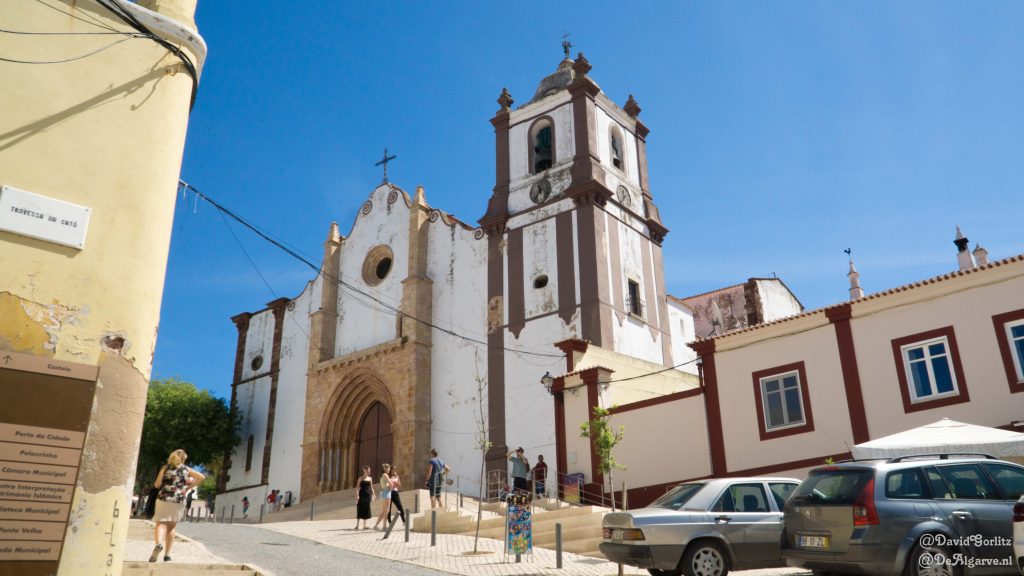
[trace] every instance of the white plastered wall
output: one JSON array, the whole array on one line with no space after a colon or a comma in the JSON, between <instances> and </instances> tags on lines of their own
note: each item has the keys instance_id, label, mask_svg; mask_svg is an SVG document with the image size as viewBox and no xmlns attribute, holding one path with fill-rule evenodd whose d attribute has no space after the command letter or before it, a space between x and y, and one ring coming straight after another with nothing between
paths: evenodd
<instances>
[{"instance_id":1,"label":"white plastered wall","mask_svg":"<svg viewBox=\"0 0 1024 576\"><path fill-rule=\"evenodd\" d=\"M308 283L305 290L286 307L281 343L280 366L275 412L275 422L269 476L269 489L280 489L282 494L291 490L294 503L301 499L302 442L304 427L310 324L310 314L318 309L323 275Z\"/></svg>"},{"instance_id":2,"label":"white plastered wall","mask_svg":"<svg viewBox=\"0 0 1024 576\"><path fill-rule=\"evenodd\" d=\"M697 353L686 344L695 340L695 331L692 311L684 304L669 299L667 303L669 328L672 340L672 358L675 365L687 363L677 369L696 375L698 371L695 361Z\"/></svg>"},{"instance_id":3,"label":"white plastered wall","mask_svg":"<svg viewBox=\"0 0 1024 576\"><path fill-rule=\"evenodd\" d=\"M557 310L559 305L558 299L557 240L555 219L548 219L523 228L524 269L523 273L525 318L529 319L535 316ZM534 288L534 280L541 275L547 276L547 285L541 288ZM557 353L553 346L549 353Z\"/></svg>"},{"instance_id":4,"label":"white plastered wall","mask_svg":"<svg viewBox=\"0 0 1024 576\"><path fill-rule=\"evenodd\" d=\"M431 399L432 424L431 443L456 477L459 490L474 495L477 489L481 454L478 448L478 428L479 410L477 376L487 378L487 347L434 330L432 334ZM433 282L433 321L439 326L449 328L480 341L487 341L486 326L487 283L486 270L488 243L487 237L476 239L473 232L456 225L450 226L439 219L429 224L428 273ZM426 455L415 455L421 458L425 467ZM487 406L485 401L483 409L486 418ZM402 471L407 479L409 471ZM419 468L420 460L414 460Z\"/></svg>"},{"instance_id":5,"label":"white plastered wall","mask_svg":"<svg viewBox=\"0 0 1024 576\"><path fill-rule=\"evenodd\" d=\"M764 315L764 322L769 322L781 318L802 313L802 307L789 290L778 279L761 279L756 281Z\"/></svg>"},{"instance_id":6,"label":"white plastered wall","mask_svg":"<svg viewBox=\"0 0 1024 576\"><path fill-rule=\"evenodd\" d=\"M559 374L565 371L565 360L552 344L576 336L578 332L578 321L576 315L567 326L556 313L527 322L518 339L505 330L505 346L512 349L551 355L543 356L525 354L505 353L505 395L506 441L510 449L522 446L531 465L536 464L536 454L543 454L549 467L548 472L552 479L558 471L555 444L554 401L540 381L544 373Z\"/></svg>"},{"instance_id":7,"label":"white plastered wall","mask_svg":"<svg viewBox=\"0 0 1024 576\"><path fill-rule=\"evenodd\" d=\"M920 287L875 301L869 300L854 305L851 323L870 436L877 438L937 421L944 417L981 426L1003 426L1022 419L1024 412L1024 394L1011 394L997 343L992 316L1024 307L1024 266L1017 265L1015 270L1009 267ZM947 326L953 326L971 402L905 413L891 340Z\"/></svg>"},{"instance_id":8,"label":"white plastered wall","mask_svg":"<svg viewBox=\"0 0 1024 576\"><path fill-rule=\"evenodd\" d=\"M631 488L663 484L685 479L703 477L711 474L710 453L707 437L706 416L703 397L698 395L637 409L616 413L609 420L614 429L624 426L623 440L615 447L615 460L626 466L626 470L614 472L615 490L621 490L623 481Z\"/></svg>"},{"instance_id":9,"label":"white plastered wall","mask_svg":"<svg viewBox=\"0 0 1024 576\"><path fill-rule=\"evenodd\" d=\"M409 209L399 192L397 201L391 204L386 202L391 187L381 185L370 195L371 208L368 215L360 211L352 230L341 246L341 278L374 298L396 308L400 305L403 291L402 280L408 276L408 227ZM338 290L338 327L335 356L340 357L394 339L398 333L395 313L381 309L381 305L357 294L343 286ZM387 245L393 252L392 268L386 278L376 286L369 286L364 279L362 270L367 254L377 245Z\"/></svg>"},{"instance_id":10,"label":"white plastered wall","mask_svg":"<svg viewBox=\"0 0 1024 576\"><path fill-rule=\"evenodd\" d=\"M731 471L774 465L780 463L846 452L852 443L849 413L845 401L845 391L834 328L821 313L802 320L801 332L788 334L785 338L762 339L731 350L729 338L717 342L721 350L714 353L727 467ZM809 402L815 430L761 441L760 437L752 373L800 361L805 363L809 398L804 398L805 411Z\"/></svg>"},{"instance_id":11,"label":"white plastered wall","mask_svg":"<svg viewBox=\"0 0 1024 576\"><path fill-rule=\"evenodd\" d=\"M620 302L614 302L615 308L626 311L626 300L629 296L628 281L632 280L638 283L641 299L644 303L643 316L647 322L656 323L660 310L657 301L648 301L647 290L649 284L658 294L658 288L654 277L648 278L644 275L644 258L649 259L653 256L639 233L617 219L605 214L606 227L618 227L620 270L613 270L611 258L607 258L607 270L610 281L619 283ZM625 319L620 326L617 317L612 322L614 345L614 351L659 364L663 362L663 353L660 338L653 337L647 324L627 314ZM607 248L612 236L607 233L602 240ZM615 297L615 291L611 290L610 297ZM650 264L650 270L654 270L653 260Z\"/></svg>"},{"instance_id":12,"label":"white plastered wall","mask_svg":"<svg viewBox=\"0 0 1024 576\"><path fill-rule=\"evenodd\" d=\"M598 154L606 173L606 182L609 189L615 192L620 184L625 185L634 193L633 201L638 201L639 183L637 160L636 136L599 106L596 109L596 122L598 145ZM617 168L612 164L611 143L611 130L613 126L617 127L622 138L625 172ZM632 207L638 207L635 202Z\"/></svg>"}]
</instances>

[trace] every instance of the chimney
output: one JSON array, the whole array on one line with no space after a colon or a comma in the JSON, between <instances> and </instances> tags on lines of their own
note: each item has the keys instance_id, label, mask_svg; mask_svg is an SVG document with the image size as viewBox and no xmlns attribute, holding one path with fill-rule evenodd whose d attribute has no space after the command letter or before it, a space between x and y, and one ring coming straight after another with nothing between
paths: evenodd
<instances>
[{"instance_id":1,"label":"chimney","mask_svg":"<svg viewBox=\"0 0 1024 576\"><path fill-rule=\"evenodd\" d=\"M850 294L850 300L856 300L864 297L864 292L860 284L859 279L860 274L855 267L851 257L849 261L849 271L847 275L849 279L850 286L849 290Z\"/></svg>"},{"instance_id":2,"label":"chimney","mask_svg":"<svg viewBox=\"0 0 1024 576\"><path fill-rule=\"evenodd\" d=\"M958 253L957 257L960 271L966 271L974 268L975 264L971 254L968 250L969 240L963 235L959 226L956 226L956 238L954 242L958 249Z\"/></svg>"},{"instance_id":3,"label":"chimney","mask_svg":"<svg viewBox=\"0 0 1024 576\"><path fill-rule=\"evenodd\" d=\"M982 247L976 243L976 246L972 253L977 266L983 266L988 265L987 250Z\"/></svg>"}]
</instances>

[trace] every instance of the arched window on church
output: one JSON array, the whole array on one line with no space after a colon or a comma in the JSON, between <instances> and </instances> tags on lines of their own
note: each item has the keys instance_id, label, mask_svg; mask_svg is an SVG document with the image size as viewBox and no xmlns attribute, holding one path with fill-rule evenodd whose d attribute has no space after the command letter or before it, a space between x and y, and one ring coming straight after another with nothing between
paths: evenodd
<instances>
[{"instance_id":1,"label":"arched window on church","mask_svg":"<svg viewBox=\"0 0 1024 576\"><path fill-rule=\"evenodd\" d=\"M610 154L612 163L614 167L622 171L625 171L625 166L623 148L623 141L621 133L617 127L613 126L610 131Z\"/></svg>"},{"instance_id":2,"label":"arched window on church","mask_svg":"<svg viewBox=\"0 0 1024 576\"><path fill-rule=\"evenodd\" d=\"M251 470L252 460L254 445L254 436L250 434L248 438L247 445L246 456L245 471L247 472Z\"/></svg>"},{"instance_id":3,"label":"arched window on church","mask_svg":"<svg viewBox=\"0 0 1024 576\"><path fill-rule=\"evenodd\" d=\"M530 151L531 165L533 173L540 173L550 168L554 163L554 135L553 126L550 119L545 117L537 120L532 126L530 132Z\"/></svg>"}]
</instances>

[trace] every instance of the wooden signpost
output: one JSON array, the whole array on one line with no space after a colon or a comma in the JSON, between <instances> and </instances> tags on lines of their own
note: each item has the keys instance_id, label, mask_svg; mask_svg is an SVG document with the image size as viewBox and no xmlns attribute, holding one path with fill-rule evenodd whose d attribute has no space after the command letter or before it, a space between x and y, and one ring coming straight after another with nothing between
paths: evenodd
<instances>
[{"instance_id":1,"label":"wooden signpost","mask_svg":"<svg viewBox=\"0 0 1024 576\"><path fill-rule=\"evenodd\" d=\"M0 351L0 389L3 399L0 403L0 576L43 576L57 573L95 393L98 367Z\"/></svg>"}]
</instances>

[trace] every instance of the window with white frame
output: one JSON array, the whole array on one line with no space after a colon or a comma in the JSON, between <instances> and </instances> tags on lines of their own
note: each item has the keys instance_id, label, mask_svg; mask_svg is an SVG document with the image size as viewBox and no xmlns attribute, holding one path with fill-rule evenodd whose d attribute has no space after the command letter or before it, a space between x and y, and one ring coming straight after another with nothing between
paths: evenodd
<instances>
[{"instance_id":1,"label":"window with white frame","mask_svg":"<svg viewBox=\"0 0 1024 576\"><path fill-rule=\"evenodd\" d=\"M1018 382L1024 382L1024 318L1016 321L1005 323L1005 330Z\"/></svg>"},{"instance_id":2,"label":"window with white frame","mask_svg":"<svg viewBox=\"0 0 1024 576\"><path fill-rule=\"evenodd\" d=\"M959 395L959 390L950 353L950 345L947 337L943 336L934 339L902 345L901 349L907 381L912 403Z\"/></svg>"},{"instance_id":3,"label":"window with white frame","mask_svg":"<svg viewBox=\"0 0 1024 576\"><path fill-rule=\"evenodd\" d=\"M805 424L802 393L800 385L800 377L797 371L764 377L760 379L760 384L764 417L764 423L766 430L773 430Z\"/></svg>"}]
</instances>

